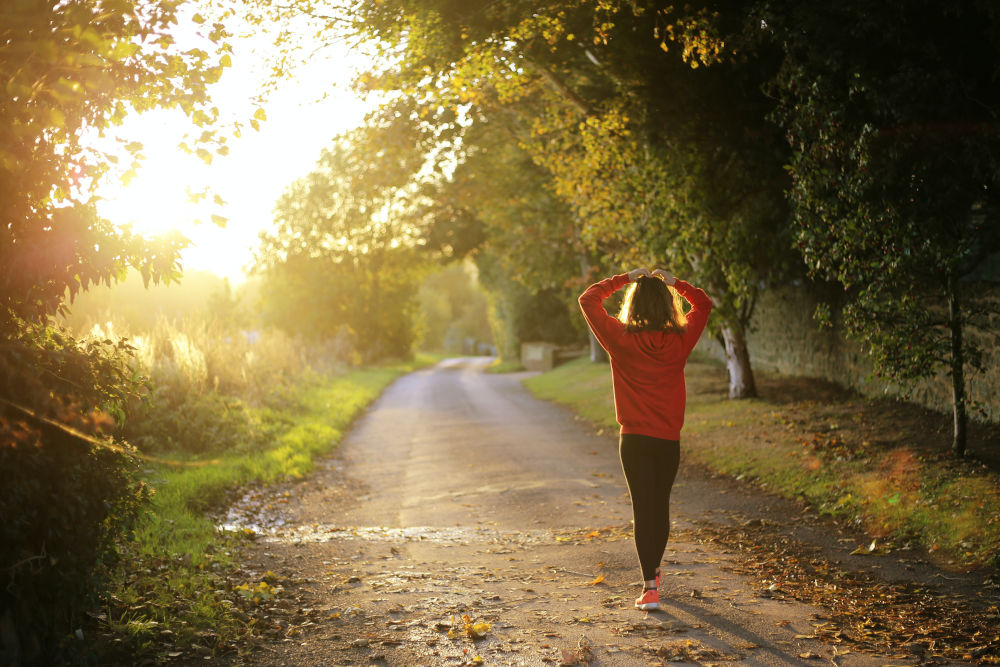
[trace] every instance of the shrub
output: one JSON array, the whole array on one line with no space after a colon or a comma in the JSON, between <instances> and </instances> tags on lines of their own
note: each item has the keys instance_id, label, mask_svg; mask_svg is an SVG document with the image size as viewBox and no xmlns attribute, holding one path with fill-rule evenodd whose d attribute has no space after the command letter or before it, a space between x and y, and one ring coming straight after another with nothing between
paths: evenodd
<instances>
[{"instance_id":1,"label":"shrub","mask_svg":"<svg viewBox=\"0 0 1000 667\"><path fill-rule=\"evenodd\" d=\"M214 392L176 391L167 386L154 388L145 404L132 414L124 432L126 439L142 451L154 453L175 453L198 455L252 450L265 441L271 430L242 400Z\"/></svg>"},{"instance_id":2,"label":"shrub","mask_svg":"<svg viewBox=\"0 0 1000 667\"><path fill-rule=\"evenodd\" d=\"M83 611L102 592L107 568L117 559L117 542L128 537L144 501L146 488L137 481L135 461L128 446L112 442L101 435L114 423L108 413L121 413L123 403L134 394L134 381L127 364L129 346L107 340L83 343L59 329L20 322L0 346L0 574L4 584L0 589L1 662L13 665L25 660L48 663L64 660L72 648L65 640L78 625Z\"/></svg>"},{"instance_id":3,"label":"shrub","mask_svg":"<svg viewBox=\"0 0 1000 667\"><path fill-rule=\"evenodd\" d=\"M92 447L88 442L48 429L40 446L7 443L0 450L0 558L4 584L0 591L0 606L16 630L23 659L54 658L66 653L64 641L80 623L83 611L96 602L117 555L116 543L130 531L147 494L142 483L136 481L134 458L120 453ZM4 650L15 665L17 647L4 646Z\"/></svg>"}]
</instances>

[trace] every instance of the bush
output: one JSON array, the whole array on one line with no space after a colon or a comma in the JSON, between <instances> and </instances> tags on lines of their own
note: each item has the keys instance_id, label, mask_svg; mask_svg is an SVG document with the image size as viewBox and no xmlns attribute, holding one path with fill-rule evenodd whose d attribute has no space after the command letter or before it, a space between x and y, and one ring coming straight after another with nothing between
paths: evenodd
<instances>
[{"instance_id":1,"label":"bush","mask_svg":"<svg viewBox=\"0 0 1000 667\"><path fill-rule=\"evenodd\" d=\"M107 574L117 557L116 543L131 529L147 494L142 483L135 481L136 466L132 457L111 451L94 448L88 443L64 434L46 433L42 446L3 446L0 451L0 557L5 585L0 590L0 607L15 629L23 658L29 660L66 657L65 641L80 624L82 613L97 601ZM18 647L5 645L4 652L9 661L17 664Z\"/></svg>"},{"instance_id":2,"label":"bush","mask_svg":"<svg viewBox=\"0 0 1000 667\"><path fill-rule=\"evenodd\" d=\"M246 332L229 330L210 320L186 320L177 325L161 320L152 331L135 338L137 372L149 377L149 389L143 400L132 405L121 435L144 452L199 456L252 451L266 444L277 426L269 421L272 411L256 409L262 406L281 407L296 394L294 387L315 374L328 373L340 368L355 355L346 331L322 345L308 345L277 330ZM94 328L94 333L113 336L113 325Z\"/></svg>"},{"instance_id":3,"label":"bush","mask_svg":"<svg viewBox=\"0 0 1000 667\"><path fill-rule=\"evenodd\" d=\"M79 626L83 611L103 592L106 573L117 557L117 542L128 537L146 497L145 487L137 481L136 464L129 447L102 438L101 433L113 422L107 412L118 413L133 389L126 361L128 347L108 341L79 342L62 330L22 322L0 348L0 575L4 584L0 589L0 664L65 662L74 649L72 631Z\"/></svg>"},{"instance_id":4,"label":"bush","mask_svg":"<svg viewBox=\"0 0 1000 667\"><path fill-rule=\"evenodd\" d=\"M198 455L221 453L234 453L255 449L265 441L273 429L252 412L244 401L214 392L176 391L167 386L154 388L147 402L137 411L132 414L124 432L127 440L144 452Z\"/></svg>"}]
</instances>

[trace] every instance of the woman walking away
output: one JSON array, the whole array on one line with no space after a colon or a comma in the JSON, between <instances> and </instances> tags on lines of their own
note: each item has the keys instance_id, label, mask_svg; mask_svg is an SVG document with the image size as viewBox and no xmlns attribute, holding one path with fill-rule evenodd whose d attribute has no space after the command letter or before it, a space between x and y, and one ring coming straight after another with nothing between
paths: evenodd
<instances>
[{"instance_id":1,"label":"woman walking away","mask_svg":"<svg viewBox=\"0 0 1000 667\"><path fill-rule=\"evenodd\" d=\"M684 369L687 359L705 327L713 304L706 293L665 271L641 268L594 283L580 296L579 303L590 328L610 357L616 417L621 426L619 453L633 507L635 545L644 582L643 592L634 605L641 610L659 609L659 567L669 536L669 497L679 464L679 438L684 419L686 396ZM609 315L602 304L604 300L629 283L618 319ZM686 299L692 306L684 316L679 297Z\"/></svg>"}]
</instances>

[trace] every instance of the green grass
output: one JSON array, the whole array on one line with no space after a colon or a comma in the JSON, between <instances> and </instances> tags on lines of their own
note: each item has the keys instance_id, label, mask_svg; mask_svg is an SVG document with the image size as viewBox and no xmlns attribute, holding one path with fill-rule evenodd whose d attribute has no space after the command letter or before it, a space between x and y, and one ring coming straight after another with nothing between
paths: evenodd
<instances>
[{"instance_id":1,"label":"green grass","mask_svg":"<svg viewBox=\"0 0 1000 667\"><path fill-rule=\"evenodd\" d=\"M596 425L617 428L612 397L610 367L604 364L593 364L586 358L581 358L562 365L549 372L525 379L524 383L537 397L569 405L580 415Z\"/></svg>"},{"instance_id":2,"label":"green grass","mask_svg":"<svg viewBox=\"0 0 1000 667\"><path fill-rule=\"evenodd\" d=\"M918 543L943 565L959 567L1000 564L1000 475L979 463L953 460L932 427L936 417L916 408L897 405L887 411L884 403L835 392L816 395L814 386L801 379L757 375L764 399L733 401L726 399L726 371L719 364L693 361L687 367L688 403L681 447L686 456L724 474L753 482L775 494L807 500L821 511L846 520L864 529L870 536L897 544ZM600 428L616 428L609 366L578 360L524 381L535 396L565 404Z\"/></svg>"},{"instance_id":3,"label":"green grass","mask_svg":"<svg viewBox=\"0 0 1000 667\"><path fill-rule=\"evenodd\" d=\"M518 360L503 360L498 357L486 367L486 372L491 373L504 373L517 372L525 370L523 364Z\"/></svg>"},{"instance_id":4,"label":"green grass","mask_svg":"<svg viewBox=\"0 0 1000 667\"><path fill-rule=\"evenodd\" d=\"M129 546L106 612L105 629L118 647L104 650L165 656L171 645L182 650L197 645L219 652L231 649L240 637L253 631L254 622L242 615L235 604L235 586L254 582L234 582L230 576L241 537L221 532L206 512L220 508L242 487L300 477L312 471L315 457L331 452L354 419L397 377L438 359L424 354L412 362L366 368L335 377L317 378L294 391L286 408L271 411L267 418L286 424L269 446L207 460L187 459L180 465L157 464L146 471L153 493L150 509L137 529L135 541Z\"/></svg>"}]
</instances>

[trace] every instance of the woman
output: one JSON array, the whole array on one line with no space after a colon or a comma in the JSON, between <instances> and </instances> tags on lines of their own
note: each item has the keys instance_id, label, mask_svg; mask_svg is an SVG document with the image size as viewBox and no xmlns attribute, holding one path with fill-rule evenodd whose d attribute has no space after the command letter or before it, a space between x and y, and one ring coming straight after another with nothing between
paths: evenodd
<instances>
[{"instance_id":1,"label":"woman","mask_svg":"<svg viewBox=\"0 0 1000 667\"><path fill-rule=\"evenodd\" d=\"M651 271L641 268L594 283L578 299L590 329L610 356L617 421L621 424L619 453L633 507L635 544L644 582L643 592L634 605L641 610L659 609L659 567L669 535L669 497L679 464L679 438L683 423L686 398L684 370L687 359L705 327L713 303L704 292L660 269ZM630 282L618 319L611 316L604 310L603 301ZM690 302L691 308L685 317L678 296Z\"/></svg>"}]
</instances>

